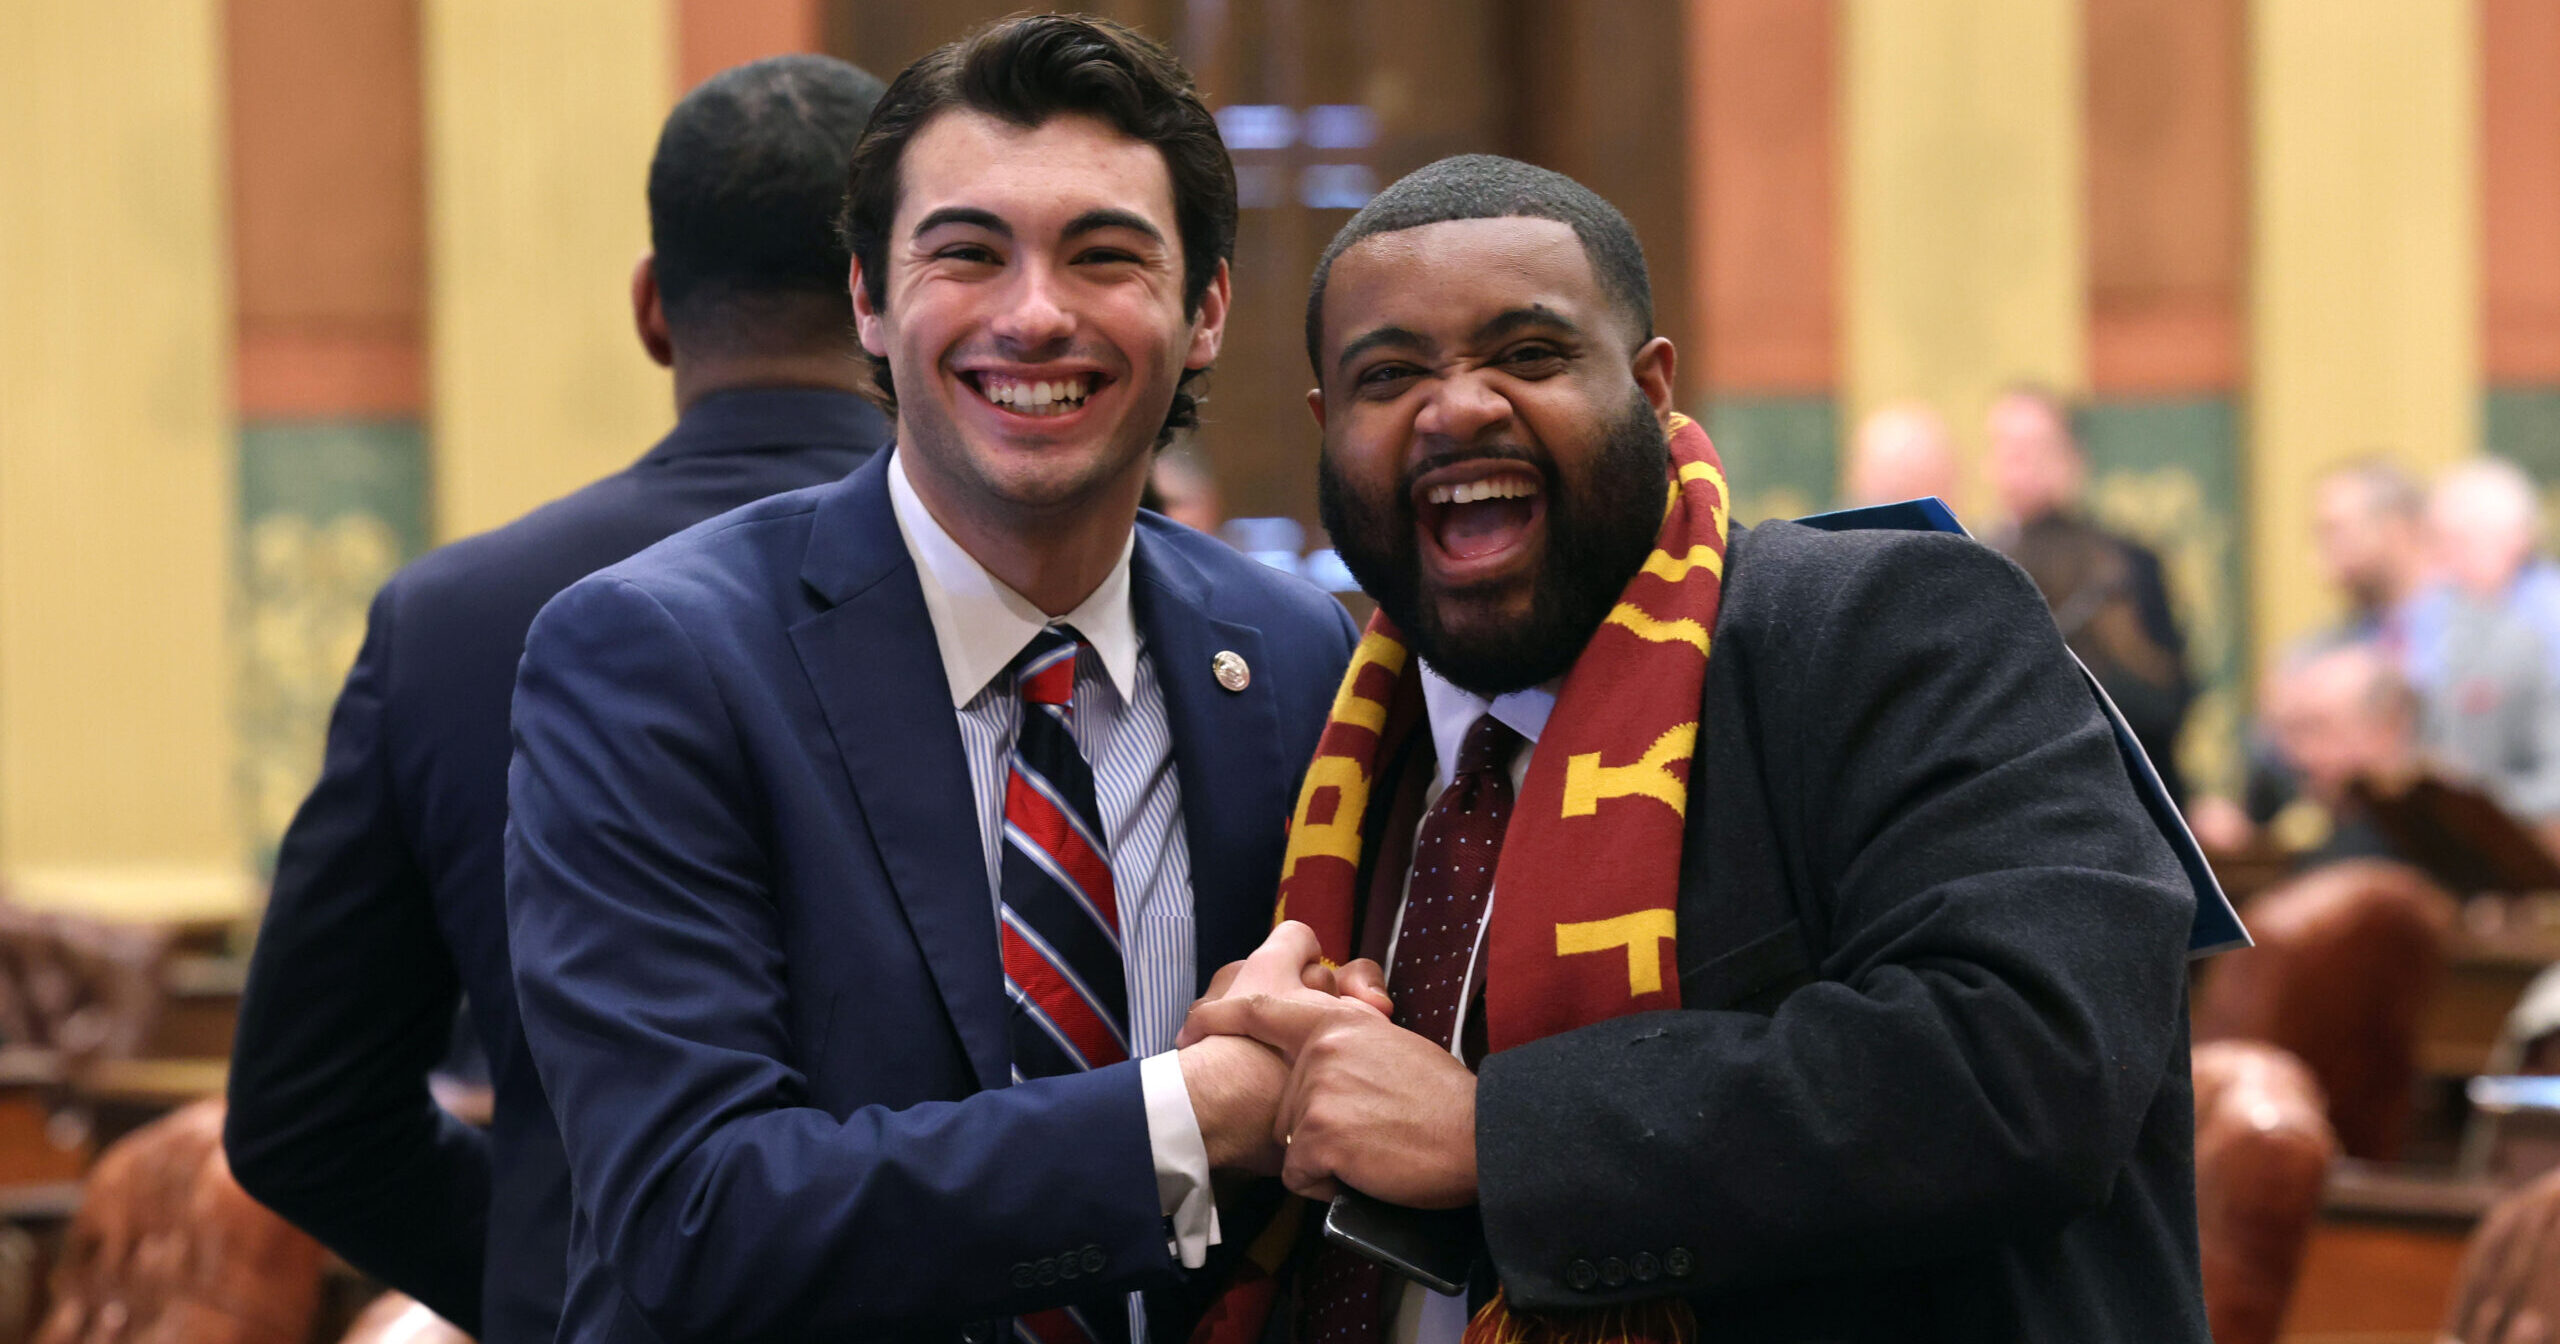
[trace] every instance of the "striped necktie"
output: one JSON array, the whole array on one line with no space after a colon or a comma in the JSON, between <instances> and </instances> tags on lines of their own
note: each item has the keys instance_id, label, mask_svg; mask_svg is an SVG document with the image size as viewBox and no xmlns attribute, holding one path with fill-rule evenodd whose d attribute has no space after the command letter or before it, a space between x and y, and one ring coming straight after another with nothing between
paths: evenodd
<instances>
[{"instance_id":1,"label":"striped necktie","mask_svg":"<svg viewBox=\"0 0 2560 1344\"><path fill-rule=\"evenodd\" d=\"M1011 1020L1014 1079L1020 1081L1100 1068L1130 1058L1127 998L1116 899L1096 798L1094 778L1070 731L1080 637L1071 627L1049 627L1015 661L1014 679L1022 704L1007 784L1001 875L1001 948ZM1131 1338L1125 1294L1107 1294L1075 1304L1016 1317L1013 1328L1019 1344L1123 1344Z\"/></svg>"}]
</instances>

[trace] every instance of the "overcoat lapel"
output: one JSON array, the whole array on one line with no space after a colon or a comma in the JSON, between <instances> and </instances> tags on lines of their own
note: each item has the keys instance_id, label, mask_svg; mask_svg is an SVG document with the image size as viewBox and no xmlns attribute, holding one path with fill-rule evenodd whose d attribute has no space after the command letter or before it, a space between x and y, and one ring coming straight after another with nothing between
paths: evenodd
<instances>
[{"instance_id":1,"label":"overcoat lapel","mask_svg":"<svg viewBox=\"0 0 2560 1344\"><path fill-rule=\"evenodd\" d=\"M1257 627L1217 619L1209 609L1210 585L1199 569L1141 523L1133 558L1133 614L1148 648L1164 696L1178 777L1194 901L1196 988L1203 993L1217 967L1252 952L1270 928L1291 773L1280 758L1278 708L1268 677L1253 677L1241 691L1227 691L1212 671L1219 652L1238 654L1248 669L1267 669L1261 633Z\"/></svg>"},{"instance_id":2,"label":"overcoat lapel","mask_svg":"<svg viewBox=\"0 0 2560 1344\"><path fill-rule=\"evenodd\" d=\"M791 636L843 762L876 849L982 1088L1002 1087L1010 1080L1010 1047L993 909L965 754L922 592L889 503L885 452L873 456L819 506L801 576L828 608L793 627Z\"/></svg>"}]
</instances>

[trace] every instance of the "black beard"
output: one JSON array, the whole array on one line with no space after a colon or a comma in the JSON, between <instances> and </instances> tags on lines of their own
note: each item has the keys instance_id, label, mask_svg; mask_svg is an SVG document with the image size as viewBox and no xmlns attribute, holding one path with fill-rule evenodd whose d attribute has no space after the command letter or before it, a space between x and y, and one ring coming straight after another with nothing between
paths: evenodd
<instances>
[{"instance_id":1,"label":"black beard","mask_svg":"<svg viewBox=\"0 0 2560 1344\"><path fill-rule=\"evenodd\" d=\"M1411 486L1419 472L1447 467L1453 458L1438 456L1410 471L1390 499L1367 498L1337 474L1328 456L1319 465L1319 514L1337 552L1357 580L1435 671L1459 687L1487 698L1548 682L1569 670L1653 548L1661 526L1668 471L1668 442L1649 402L1634 394L1625 413L1610 426L1581 491L1565 489L1551 458L1519 449L1493 448L1461 459L1517 461L1540 472L1546 505L1546 548L1527 616L1503 629L1478 633L1455 632L1443 618L1444 605L1465 600L1442 590L1424 591Z\"/></svg>"}]
</instances>

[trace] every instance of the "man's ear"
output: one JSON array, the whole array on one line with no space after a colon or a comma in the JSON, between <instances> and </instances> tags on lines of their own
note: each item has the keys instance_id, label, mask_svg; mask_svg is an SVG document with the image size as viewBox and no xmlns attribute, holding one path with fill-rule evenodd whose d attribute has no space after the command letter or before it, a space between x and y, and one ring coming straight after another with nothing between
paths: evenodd
<instances>
[{"instance_id":1,"label":"man's ear","mask_svg":"<svg viewBox=\"0 0 2560 1344\"><path fill-rule=\"evenodd\" d=\"M1667 428L1669 417L1675 409L1673 402L1675 389L1676 351L1668 337L1655 336L1638 349L1633 359L1631 372L1644 397Z\"/></svg>"},{"instance_id":2,"label":"man's ear","mask_svg":"<svg viewBox=\"0 0 2560 1344\"><path fill-rule=\"evenodd\" d=\"M848 275L849 296L855 317L858 337L864 350L876 358L885 360L887 356L881 313L872 303L864 278L861 261L857 256L852 263Z\"/></svg>"},{"instance_id":3,"label":"man's ear","mask_svg":"<svg viewBox=\"0 0 2560 1344\"><path fill-rule=\"evenodd\" d=\"M1324 431L1326 420L1326 403L1322 386L1309 388L1306 397L1307 404L1320 432Z\"/></svg>"},{"instance_id":4,"label":"man's ear","mask_svg":"<svg viewBox=\"0 0 2560 1344\"><path fill-rule=\"evenodd\" d=\"M1213 364L1221 347L1231 294L1229 265L1222 259L1202 294L1197 315L1193 320L1191 343L1184 362L1186 369L1204 369Z\"/></svg>"},{"instance_id":5,"label":"man's ear","mask_svg":"<svg viewBox=\"0 0 2560 1344\"><path fill-rule=\"evenodd\" d=\"M631 299L636 334L650 359L661 367L671 367L673 358L672 343L655 272L654 253L643 253L635 265L630 281Z\"/></svg>"}]
</instances>

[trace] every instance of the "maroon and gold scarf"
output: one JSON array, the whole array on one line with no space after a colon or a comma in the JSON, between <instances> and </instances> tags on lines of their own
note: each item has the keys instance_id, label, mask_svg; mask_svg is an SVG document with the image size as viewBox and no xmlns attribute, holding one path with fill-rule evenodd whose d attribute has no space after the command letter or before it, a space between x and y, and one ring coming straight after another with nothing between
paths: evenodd
<instances>
[{"instance_id":1,"label":"maroon and gold scarf","mask_svg":"<svg viewBox=\"0 0 2560 1344\"><path fill-rule=\"evenodd\" d=\"M1534 753L1498 859L1484 973L1487 1048L1497 1051L1620 1015L1680 1006L1674 923L1687 788L1727 545L1729 502L1718 456L1703 429L1675 413L1670 432L1671 479L1657 544L1567 674ZM1388 726L1417 722L1420 685L1400 633L1382 613L1372 617L1339 690L1293 814L1275 918L1307 923L1333 965L1354 954L1357 873L1368 837L1361 830L1381 763L1395 758ZM1565 1316L1516 1315L1498 1294L1468 1326L1467 1344L1687 1338L1691 1323L1679 1299ZM1257 1242L1234 1292L1265 1304L1289 1234L1277 1228ZM1227 1338L1245 1315L1258 1334L1261 1313L1239 1300L1220 1303L1195 1339Z\"/></svg>"}]
</instances>

